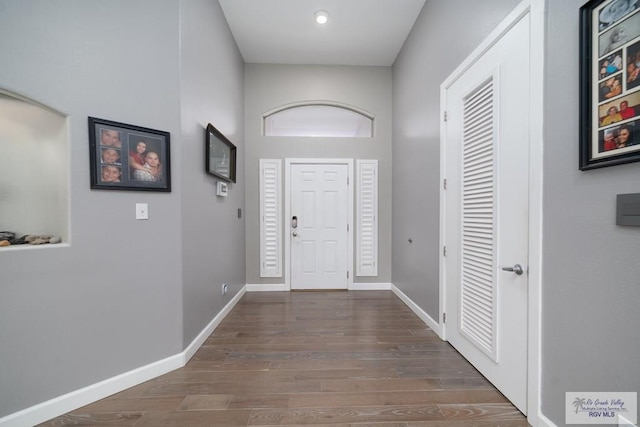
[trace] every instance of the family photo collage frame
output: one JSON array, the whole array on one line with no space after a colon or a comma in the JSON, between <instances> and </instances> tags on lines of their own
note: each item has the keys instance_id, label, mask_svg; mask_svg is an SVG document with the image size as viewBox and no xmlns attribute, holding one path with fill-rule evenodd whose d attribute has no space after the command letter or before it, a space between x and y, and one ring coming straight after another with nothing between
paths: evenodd
<instances>
[{"instance_id":1,"label":"family photo collage frame","mask_svg":"<svg viewBox=\"0 0 640 427\"><path fill-rule=\"evenodd\" d=\"M168 132L91 117L89 117L89 131L91 182L91 189L150 191L171 192L170 156L170 136Z\"/></svg>"},{"instance_id":2,"label":"family photo collage frame","mask_svg":"<svg viewBox=\"0 0 640 427\"><path fill-rule=\"evenodd\" d=\"M640 0L591 0L580 9L580 136L579 169L586 170L640 161Z\"/></svg>"}]
</instances>

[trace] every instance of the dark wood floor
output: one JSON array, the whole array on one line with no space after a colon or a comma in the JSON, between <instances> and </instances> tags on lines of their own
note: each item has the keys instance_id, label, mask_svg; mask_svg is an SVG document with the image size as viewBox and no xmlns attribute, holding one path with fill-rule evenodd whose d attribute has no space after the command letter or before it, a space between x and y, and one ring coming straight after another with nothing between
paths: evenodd
<instances>
[{"instance_id":1,"label":"dark wood floor","mask_svg":"<svg viewBox=\"0 0 640 427\"><path fill-rule=\"evenodd\" d=\"M413 427L424 426L527 426L526 418L447 343L443 342L390 291L247 293L185 367L47 422L42 426L93 425L149 427L166 426L361 426Z\"/></svg>"}]
</instances>

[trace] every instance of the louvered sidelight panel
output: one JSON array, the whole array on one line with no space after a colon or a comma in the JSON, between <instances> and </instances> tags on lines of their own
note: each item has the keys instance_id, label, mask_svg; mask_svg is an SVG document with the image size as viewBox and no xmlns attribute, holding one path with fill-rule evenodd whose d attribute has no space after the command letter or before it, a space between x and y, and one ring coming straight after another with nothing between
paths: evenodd
<instances>
[{"instance_id":1,"label":"louvered sidelight panel","mask_svg":"<svg viewBox=\"0 0 640 427\"><path fill-rule=\"evenodd\" d=\"M495 115L494 92L494 82L492 77L472 91L463 101L462 198L462 272L461 295L461 332L485 353L496 360L496 293L494 273L495 269L495 255L494 156L494 121Z\"/></svg>"},{"instance_id":2,"label":"louvered sidelight panel","mask_svg":"<svg viewBox=\"0 0 640 427\"><path fill-rule=\"evenodd\" d=\"M281 160L277 160L260 159L260 213L261 217L260 230L260 260L261 264L260 273L260 277L282 277L282 256L281 245L282 225L281 180Z\"/></svg>"},{"instance_id":3,"label":"louvered sidelight panel","mask_svg":"<svg viewBox=\"0 0 640 427\"><path fill-rule=\"evenodd\" d=\"M357 160L357 187L356 191L357 203L357 218L356 255L357 259L356 272L357 276L377 276L378 272L378 229L377 225L378 207L378 183L377 174L378 160Z\"/></svg>"}]
</instances>

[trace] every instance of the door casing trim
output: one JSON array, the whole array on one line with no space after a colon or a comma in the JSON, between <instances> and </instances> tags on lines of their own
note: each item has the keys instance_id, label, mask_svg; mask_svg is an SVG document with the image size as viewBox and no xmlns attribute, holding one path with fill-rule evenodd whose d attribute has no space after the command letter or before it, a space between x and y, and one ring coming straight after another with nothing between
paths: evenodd
<instances>
[{"instance_id":1,"label":"door casing trim","mask_svg":"<svg viewBox=\"0 0 640 427\"><path fill-rule=\"evenodd\" d=\"M285 170L284 174L285 194L285 202L284 240L285 246L284 265L285 285L286 289L291 290L291 241L290 237L291 233L291 210L290 206L291 200L291 165L314 164L327 165L325 164L347 165L348 186L347 184L348 210L347 253L347 262L349 274L347 280L347 290L353 290L354 262L354 170L354 160L351 158L285 158Z\"/></svg>"}]
</instances>

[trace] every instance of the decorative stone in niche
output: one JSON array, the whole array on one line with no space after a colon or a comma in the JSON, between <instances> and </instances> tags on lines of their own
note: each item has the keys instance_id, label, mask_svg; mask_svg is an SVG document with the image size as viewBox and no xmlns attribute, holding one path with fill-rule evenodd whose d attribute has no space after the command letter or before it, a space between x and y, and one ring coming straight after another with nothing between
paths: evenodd
<instances>
[{"instance_id":1,"label":"decorative stone in niche","mask_svg":"<svg viewBox=\"0 0 640 427\"><path fill-rule=\"evenodd\" d=\"M20 237L16 237L15 233L6 231L2 231L4 232L0 232L0 247L4 247L11 246L28 244L32 245L53 244L61 243L62 239L60 237L48 235L27 235Z\"/></svg>"}]
</instances>

